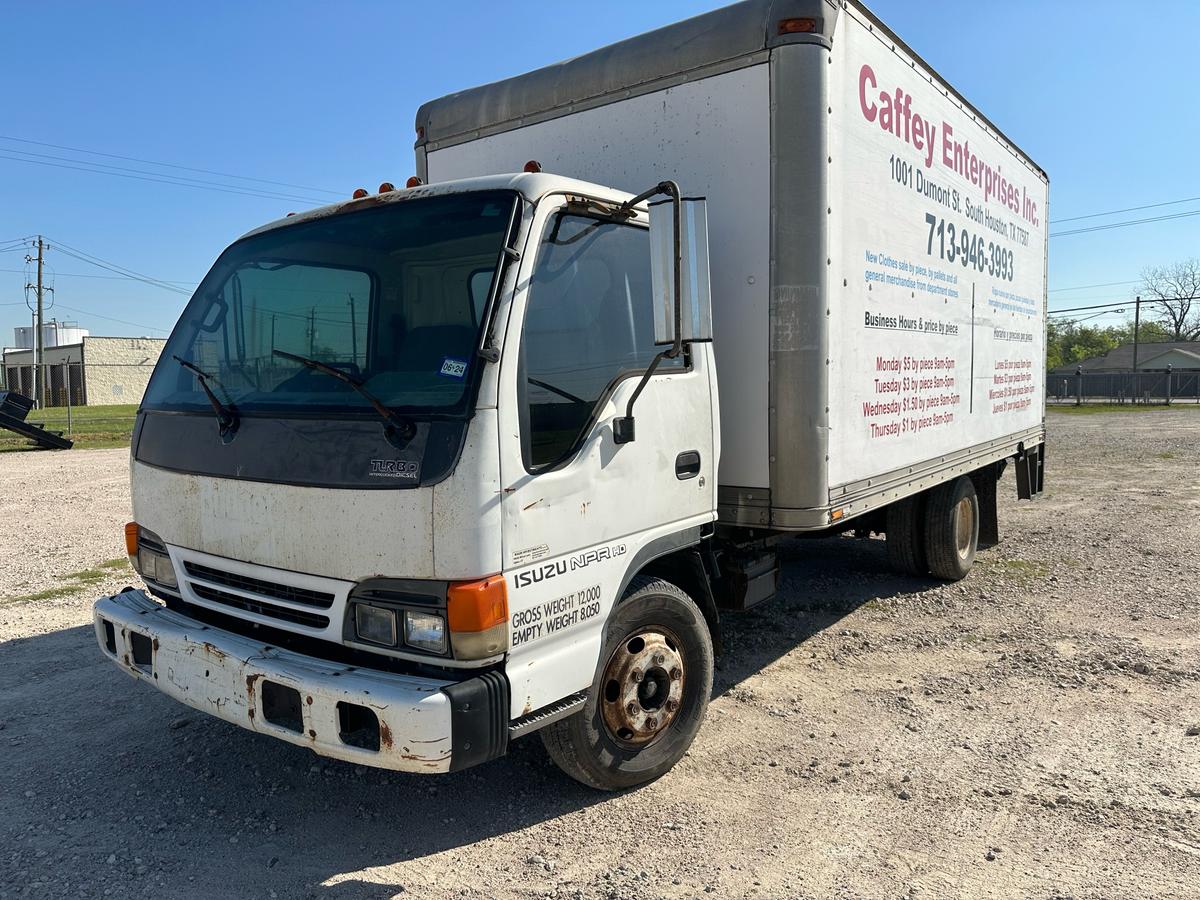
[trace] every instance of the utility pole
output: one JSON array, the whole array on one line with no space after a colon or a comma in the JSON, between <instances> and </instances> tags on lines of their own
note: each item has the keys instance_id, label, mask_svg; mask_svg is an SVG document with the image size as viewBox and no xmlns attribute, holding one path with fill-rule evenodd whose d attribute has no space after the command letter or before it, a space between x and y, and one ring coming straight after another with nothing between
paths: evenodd
<instances>
[{"instance_id":1,"label":"utility pole","mask_svg":"<svg viewBox=\"0 0 1200 900\"><path fill-rule=\"evenodd\" d=\"M34 355L33 374L33 398L40 410L45 407L43 362L44 352L43 329L44 301L44 254L45 244L40 234L37 238L37 271L35 284L26 284L26 290L31 288L35 290L36 302L33 310L33 351ZM26 255L26 262L34 262L33 257Z\"/></svg>"},{"instance_id":2,"label":"utility pole","mask_svg":"<svg viewBox=\"0 0 1200 900\"><path fill-rule=\"evenodd\" d=\"M44 358L44 347L43 324L44 316L43 295L44 242L39 234L37 244L38 249L37 262L37 279L36 294L38 327L35 334L37 367L35 374L36 392L36 397L39 409L45 409L45 378L43 362Z\"/></svg>"},{"instance_id":3,"label":"utility pole","mask_svg":"<svg viewBox=\"0 0 1200 900\"><path fill-rule=\"evenodd\" d=\"M1140 294L1135 299L1135 319L1134 336L1133 359L1132 371L1137 372L1140 317Z\"/></svg>"}]
</instances>

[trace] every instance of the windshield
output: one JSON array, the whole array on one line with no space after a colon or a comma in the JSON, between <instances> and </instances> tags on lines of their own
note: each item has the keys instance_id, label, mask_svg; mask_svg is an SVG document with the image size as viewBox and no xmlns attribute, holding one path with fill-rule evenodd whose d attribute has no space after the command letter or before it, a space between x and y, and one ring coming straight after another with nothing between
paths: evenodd
<instances>
[{"instance_id":1,"label":"windshield","mask_svg":"<svg viewBox=\"0 0 1200 900\"><path fill-rule=\"evenodd\" d=\"M350 384L299 360L317 361L344 373L387 407L419 412L465 413L481 323L516 197L510 192L485 192L400 201L275 229L237 242L222 255L190 301L165 348L142 403L145 409L211 409L197 374L178 359L202 371L219 400L242 413L375 415L367 396Z\"/></svg>"}]
</instances>

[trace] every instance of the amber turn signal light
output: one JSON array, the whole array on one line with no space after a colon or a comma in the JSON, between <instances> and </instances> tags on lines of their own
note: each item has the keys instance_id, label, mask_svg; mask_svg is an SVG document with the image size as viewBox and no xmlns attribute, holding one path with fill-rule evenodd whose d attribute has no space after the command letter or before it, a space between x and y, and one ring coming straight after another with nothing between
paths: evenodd
<instances>
[{"instance_id":1,"label":"amber turn signal light","mask_svg":"<svg viewBox=\"0 0 1200 900\"><path fill-rule=\"evenodd\" d=\"M452 632L479 632L506 622L508 617L506 584L502 576L497 575L477 581L451 584L448 590L448 624Z\"/></svg>"},{"instance_id":2,"label":"amber turn signal light","mask_svg":"<svg viewBox=\"0 0 1200 900\"><path fill-rule=\"evenodd\" d=\"M449 586L447 596L447 618L454 658L459 659L480 659L496 655L505 651L508 645L508 611L506 583L502 575L495 575L478 581L453 583Z\"/></svg>"},{"instance_id":3,"label":"amber turn signal light","mask_svg":"<svg viewBox=\"0 0 1200 900\"><path fill-rule=\"evenodd\" d=\"M138 534L139 525L135 522L125 523L124 530L125 546L130 557L136 557L139 549Z\"/></svg>"}]
</instances>

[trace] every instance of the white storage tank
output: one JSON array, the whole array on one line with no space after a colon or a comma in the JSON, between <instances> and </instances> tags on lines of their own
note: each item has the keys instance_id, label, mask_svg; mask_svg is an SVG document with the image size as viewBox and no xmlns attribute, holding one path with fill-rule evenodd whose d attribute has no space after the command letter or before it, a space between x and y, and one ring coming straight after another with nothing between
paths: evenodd
<instances>
[{"instance_id":1,"label":"white storage tank","mask_svg":"<svg viewBox=\"0 0 1200 900\"><path fill-rule=\"evenodd\" d=\"M55 320L43 323L43 345L47 348L81 343L83 338L89 335L89 329L80 328L76 322L59 322ZM14 329L15 342L14 346L19 349L34 349L34 326L19 326Z\"/></svg>"}]
</instances>

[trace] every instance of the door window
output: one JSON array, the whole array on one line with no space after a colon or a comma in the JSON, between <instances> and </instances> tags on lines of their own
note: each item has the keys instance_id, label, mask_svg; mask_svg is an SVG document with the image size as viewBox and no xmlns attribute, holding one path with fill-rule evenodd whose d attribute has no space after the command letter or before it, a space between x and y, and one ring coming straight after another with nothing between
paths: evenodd
<instances>
[{"instance_id":1,"label":"door window","mask_svg":"<svg viewBox=\"0 0 1200 900\"><path fill-rule=\"evenodd\" d=\"M571 457L582 441L600 405L620 378L643 373L661 348L655 346L651 286L649 234L645 228L562 212L549 221L541 244L529 293L522 336L519 386L522 421L522 449L526 467L531 471L553 467ZM682 367L681 359L663 361L658 370Z\"/></svg>"}]
</instances>

